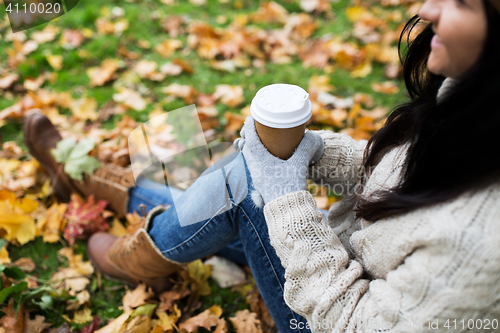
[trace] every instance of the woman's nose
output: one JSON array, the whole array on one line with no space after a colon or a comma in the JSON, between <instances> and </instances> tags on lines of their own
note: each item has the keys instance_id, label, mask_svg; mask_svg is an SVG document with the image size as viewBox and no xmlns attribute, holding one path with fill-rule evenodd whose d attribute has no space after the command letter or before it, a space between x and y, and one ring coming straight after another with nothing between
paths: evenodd
<instances>
[{"instance_id":1,"label":"woman's nose","mask_svg":"<svg viewBox=\"0 0 500 333\"><path fill-rule=\"evenodd\" d=\"M426 21L436 23L438 18L440 14L440 10L441 10L438 4L436 3L439 1L431 0L427 0L422 6L420 9L418 13L420 18Z\"/></svg>"}]
</instances>

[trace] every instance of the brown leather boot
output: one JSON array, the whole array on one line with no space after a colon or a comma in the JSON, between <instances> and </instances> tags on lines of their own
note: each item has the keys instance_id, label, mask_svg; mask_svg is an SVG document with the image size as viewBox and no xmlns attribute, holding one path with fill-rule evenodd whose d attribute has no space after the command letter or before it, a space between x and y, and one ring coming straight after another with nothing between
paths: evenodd
<instances>
[{"instance_id":1,"label":"brown leather boot","mask_svg":"<svg viewBox=\"0 0 500 333\"><path fill-rule=\"evenodd\" d=\"M103 232L93 234L88 241L87 246L88 255L95 268L106 276L128 282L129 284L136 285L142 282L151 287L158 293L172 288L172 283L168 280L168 276L178 271L183 264L166 258L156 246L147 231L151 220L157 215L165 211L165 207L159 206L149 212L145 220L145 225L134 233L119 237Z\"/></svg>"},{"instance_id":2,"label":"brown leather boot","mask_svg":"<svg viewBox=\"0 0 500 333\"><path fill-rule=\"evenodd\" d=\"M110 164L105 164L101 163L101 167L96 170L93 175L84 174L82 183L77 180L71 179L64 171L64 165L56 162L50 150L56 148L56 143L62 139L61 135L47 117L38 113L32 113L24 119L23 131L25 143L28 148L31 155L37 159L40 163L49 173L51 177L51 182L54 188L56 194L61 201L69 202L71 193L77 193L85 197L94 194L95 199L108 201L107 208L112 210L116 213L118 217L122 218L126 215L128 208L128 190L135 185L133 174L130 168L126 169Z\"/></svg>"}]
</instances>

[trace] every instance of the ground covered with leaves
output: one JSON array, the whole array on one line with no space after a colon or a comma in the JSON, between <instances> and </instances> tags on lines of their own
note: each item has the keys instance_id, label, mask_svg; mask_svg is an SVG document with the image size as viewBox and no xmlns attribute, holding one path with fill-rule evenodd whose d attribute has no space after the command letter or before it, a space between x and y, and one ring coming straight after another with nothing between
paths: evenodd
<instances>
[{"instance_id":1,"label":"ground covered with leaves","mask_svg":"<svg viewBox=\"0 0 500 333\"><path fill-rule=\"evenodd\" d=\"M417 13L422 3L414 0L288 0L278 1L228 0L152 0L96 1L82 0L71 12L49 23L19 33L12 33L3 5L0 26L0 233L1 310L0 330L7 332L148 332L180 331L253 332L275 332L276 328L263 302L249 268L214 256L193 261L172 277L173 289L156 296L143 285L131 287L107 279L98 273L87 258L85 239L96 230L107 230L117 235L134 232L143 218L137 212L120 221L104 202L72 195L70 203L59 202L53 193L48 174L28 152L23 142L22 119L33 111L43 113L56 125L64 139L53 153L73 178L81 178L82 172L91 172L103 162L129 168L128 137L132 130L155 116L194 103L207 141L233 141L238 135L254 95L261 87L275 83L296 84L307 90L313 105L313 114L308 129L326 129L349 134L357 140L370 138L397 104L406 101L396 43L407 19ZM326 209L341 197L312 183L309 187L319 207Z\"/></svg>"}]
</instances>

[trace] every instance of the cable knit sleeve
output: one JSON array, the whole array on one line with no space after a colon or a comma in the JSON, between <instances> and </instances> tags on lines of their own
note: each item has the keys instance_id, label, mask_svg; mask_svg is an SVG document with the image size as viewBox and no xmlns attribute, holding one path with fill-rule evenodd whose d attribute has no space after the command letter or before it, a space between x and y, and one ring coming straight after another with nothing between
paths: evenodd
<instances>
[{"instance_id":1,"label":"cable knit sleeve","mask_svg":"<svg viewBox=\"0 0 500 333\"><path fill-rule=\"evenodd\" d=\"M363 156L367 141L365 140L357 141L347 135L328 131L320 130L322 131L312 131L322 136L324 143L324 153L318 162L308 168L308 178L319 184L327 184L339 194L353 193L353 188L358 184L361 179L363 168Z\"/></svg>"},{"instance_id":2,"label":"cable knit sleeve","mask_svg":"<svg viewBox=\"0 0 500 333\"><path fill-rule=\"evenodd\" d=\"M464 237L463 229L455 227L457 221L450 218L451 214L447 211L435 217L440 221L435 229L422 227L422 217L409 221L405 228L420 232L419 237L410 238L403 232L394 232L394 224L386 223L372 242L366 239L366 258L372 257L371 262L379 266L390 266L387 276L370 281L362 279L363 267L359 261L351 260L338 238L324 220L324 216L317 208L312 195L306 191L299 191L274 199L263 208L269 231L270 240L285 269L284 299L290 308L307 319L312 332L449 332L450 328L445 327L445 319L464 320L482 318L499 320L500 288L498 284L500 256L495 244L499 241L500 227L494 215L500 213L500 209L490 209L488 215L478 213L474 221L479 221L489 238L485 239L482 233L475 231ZM498 206L498 197L489 201L490 208ZM382 258L394 258L402 257L401 262L387 261ZM387 242L391 242L391 251L386 257ZM460 210L465 205L461 202L452 209ZM471 208L467 207L466 214L477 214ZM400 234L391 241L391 233ZM485 202L477 205L484 210ZM472 250L475 256L467 259ZM463 224L470 228L472 222ZM401 226L406 221L397 221ZM430 237L428 241L421 241L426 237ZM374 245L377 238L381 243ZM452 331L462 331L461 327Z\"/></svg>"}]
</instances>

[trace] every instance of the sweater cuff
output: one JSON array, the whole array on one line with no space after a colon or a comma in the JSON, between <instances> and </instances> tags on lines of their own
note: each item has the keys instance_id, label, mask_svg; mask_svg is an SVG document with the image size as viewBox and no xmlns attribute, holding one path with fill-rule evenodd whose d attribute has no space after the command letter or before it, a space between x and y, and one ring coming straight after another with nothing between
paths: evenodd
<instances>
[{"instance_id":1,"label":"sweater cuff","mask_svg":"<svg viewBox=\"0 0 500 333\"><path fill-rule=\"evenodd\" d=\"M317 212L324 216L322 213L317 210L317 206L316 202L314 198L310 192L306 190L299 190L301 191L292 192L274 199L268 203L264 207L264 212L267 222L268 218L283 220L281 219L288 219L292 218L292 213L297 212L297 210L302 211Z\"/></svg>"}]
</instances>

